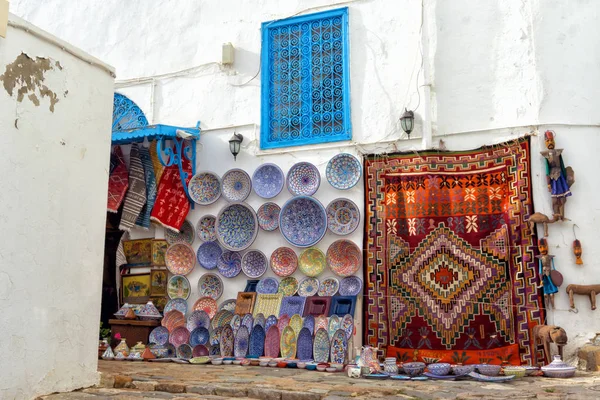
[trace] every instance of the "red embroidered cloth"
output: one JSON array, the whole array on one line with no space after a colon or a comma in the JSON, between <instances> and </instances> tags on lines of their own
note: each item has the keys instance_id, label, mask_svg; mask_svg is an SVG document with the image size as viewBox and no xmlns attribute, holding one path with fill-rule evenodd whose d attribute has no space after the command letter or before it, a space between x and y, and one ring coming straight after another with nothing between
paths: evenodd
<instances>
[{"instance_id":1,"label":"red embroidered cloth","mask_svg":"<svg viewBox=\"0 0 600 400\"><path fill-rule=\"evenodd\" d=\"M121 205L122 203L128 188L128 172L121 149L119 145L115 146L111 155L111 162L114 166L110 174L109 179L108 189L107 210L110 212L116 213Z\"/></svg>"},{"instance_id":2,"label":"red embroidered cloth","mask_svg":"<svg viewBox=\"0 0 600 400\"><path fill-rule=\"evenodd\" d=\"M165 168L162 174L158 188L158 192L151 215L151 220L158 223L171 230L180 231L182 225L190 209L190 205L182 185L178 167L175 165ZM182 166L187 175L186 186L191 178L191 162L183 156Z\"/></svg>"}]
</instances>

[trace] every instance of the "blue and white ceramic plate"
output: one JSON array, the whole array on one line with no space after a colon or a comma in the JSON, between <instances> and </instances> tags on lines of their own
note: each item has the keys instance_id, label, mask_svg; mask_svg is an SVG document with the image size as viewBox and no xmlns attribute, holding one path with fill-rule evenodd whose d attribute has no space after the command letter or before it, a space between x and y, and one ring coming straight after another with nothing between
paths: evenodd
<instances>
[{"instance_id":1,"label":"blue and white ceramic plate","mask_svg":"<svg viewBox=\"0 0 600 400\"><path fill-rule=\"evenodd\" d=\"M207 296L212 298L216 300L220 298L223 292L223 283L221 279L218 275L212 273L208 273L203 275L199 278L198 285L198 292L201 297Z\"/></svg>"},{"instance_id":2,"label":"blue and white ceramic plate","mask_svg":"<svg viewBox=\"0 0 600 400\"><path fill-rule=\"evenodd\" d=\"M269 277L262 279L258 284L255 291L259 294L276 294L278 291L279 282L276 278Z\"/></svg>"},{"instance_id":3,"label":"blue and white ceramic plate","mask_svg":"<svg viewBox=\"0 0 600 400\"><path fill-rule=\"evenodd\" d=\"M167 328L162 326L158 326L152 330L149 336L149 341L150 343L154 343L162 346L166 345L168 342L169 336L169 332Z\"/></svg>"},{"instance_id":4,"label":"blue and white ceramic plate","mask_svg":"<svg viewBox=\"0 0 600 400\"><path fill-rule=\"evenodd\" d=\"M268 202L259 207L257 213L257 217L258 223L260 228L266 231L272 231L276 230L279 226L279 216L281 211L280 207L276 204L272 202Z\"/></svg>"},{"instance_id":5,"label":"blue and white ceramic plate","mask_svg":"<svg viewBox=\"0 0 600 400\"><path fill-rule=\"evenodd\" d=\"M234 251L225 251L220 257L217 265L220 273L227 278L232 278L238 275L241 271L241 257L239 253Z\"/></svg>"},{"instance_id":6,"label":"blue and white ceramic plate","mask_svg":"<svg viewBox=\"0 0 600 400\"><path fill-rule=\"evenodd\" d=\"M218 240L222 246L228 250L235 251L241 251L247 249L254 241L258 232L258 223L256 215L253 209L245 203L240 202L228 204L218 214L215 226Z\"/></svg>"},{"instance_id":7,"label":"blue and white ceramic plate","mask_svg":"<svg viewBox=\"0 0 600 400\"><path fill-rule=\"evenodd\" d=\"M362 280L358 277L353 275L344 278L340 281L339 286L339 294L342 296L355 296L362 292L363 284Z\"/></svg>"},{"instance_id":8,"label":"blue and white ceramic plate","mask_svg":"<svg viewBox=\"0 0 600 400\"><path fill-rule=\"evenodd\" d=\"M165 314L170 311L175 310L181 311L180 312L184 315L188 314L187 313L187 308L188 310L187 302L185 299L181 298L175 298L166 303L163 312Z\"/></svg>"},{"instance_id":9,"label":"blue and white ceramic plate","mask_svg":"<svg viewBox=\"0 0 600 400\"><path fill-rule=\"evenodd\" d=\"M311 196L317 191L320 185L320 174L317 168L312 164L308 162L300 162L293 165L289 171L287 177L287 185L288 189L294 196L301 195Z\"/></svg>"},{"instance_id":10,"label":"blue and white ceramic plate","mask_svg":"<svg viewBox=\"0 0 600 400\"><path fill-rule=\"evenodd\" d=\"M331 232L338 235L348 235L355 231L359 225L360 221L360 211L356 204L350 200L345 198L339 198L330 202L326 209L327 215L328 227Z\"/></svg>"},{"instance_id":11,"label":"blue and white ceramic plate","mask_svg":"<svg viewBox=\"0 0 600 400\"><path fill-rule=\"evenodd\" d=\"M196 233L199 239L204 242L216 241L217 239L215 229L216 216L212 215L203 215L199 220L196 226Z\"/></svg>"},{"instance_id":12,"label":"blue and white ceramic plate","mask_svg":"<svg viewBox=\"0 0 600 400\"><path fill-rule=\"evenodd\" d=\"M249 348L248 353L250 356L259 357L263 355L264 351L265 334L265 330L263 326L255 324L250 335L249 344Z\"/></svg>"},{"instance_id":13,"label":"blue and white ceramic plate","mask_svg":"<svg viewBox=\"0 0 600 400\"><path fill-rule=\"evenodd\" d=\"M458 377L455 375L438 375L428 372L424 372L423 374L424 376L432 379L443 380L454 380Z\"/></svg>"},{"instance_id":14,"label":"blue and white ceramic plate","mask_svg":"<svg viewBox=\"0 0 600 400\"><path fill-rule=\"evenodd\" d=\"M187 319L187 324L186 324L188 331L192 332L195 329L201 327L208 329L210 326L210 318L208 314L203 310L194 310Z\"/></svg>"},{"instance_id":15,"label":"blue and white ceramic plate","mask_svg":"<svg viewBox=\"0 0 600 400\"><path fill-rule=\"evenodd\" d=\"M191 178L187 188L190 196L194 202L200 205L208 205L214 203L221 195L221 186L219 177L214 173L206 171L198 173Z\"/></svg>"},{"instance_id":16,"label":"blue and white ceramic plate","mask_svg":"<svg viewBox=\"0 0 600 400\"><path fill-rule=\"evenodd\" d=\"M244 171L240 169L231 169L223 175L221 183L221 191L224 198L231 202L240 202L245 200L249 195L251 191L252 183L249 175Z\"/></svg>"},{"instance_id":17,"label":"blue and white ceramic plate","mask_svg":"<svg viewBox=\"0 0 600 400\"><path fill-rule=\"evenodd\" d=\"M326 169L326 177L329 183L336 189L345 190L352 188L358 183L362 174L362 169L361 162L355 157L347 153L342 153L333 157L329 162Z\"/></svg>"},{"instance_id":18,"label":"blue and white ceramic plate","mask_svg":"<svg viewBox=\"0 0 600 400\"><path fill-rule=\"evenodd\" d=\"M298 295L304 297L312 296L316 295L319 289L319 281L317 278L307 277L300 282L298 290Z\"/></svg>"},{"instance_id":19,"label":"blue and white ceramic plate","mask_svg":"<svg viewBox=\"0 0 600 400\"><path fill-rule=\"evenodd\" d=\"M189 344L194 347L198 345L204 345L208 343L210 336L209 330L203 327L199 327L195 329L190 333Z\"/></svg>"},{"instance_id":20,"label":"blue and white ceramic plate","mask_svg":"<svg viewBox=\"0 0 600 400\"><path fill-rule=\"evenodd\" d=\"M266 271L268 266L268 261L264 253L259 250L250 250L243 255L242 260L242 270L247 277L252 278L258 278L263 275Z\"/></svg>"},{"instance_id":21,"label":"blue and white ceramic plate","mask_svg":"<svg viewBox=\"0 0 600 400\"><path fill-rule=\"evenodd\" d=\"M204 268L210 270L217 268L218 261L223 251L217 241L209 241L211 242L206 242L200 245L198 249L196 254L198 263Z\"/></svg>"},{"instance_id":22,"label":"blue and white ceramic plate","mask_svg":"<svg viewBox=\"0 0 600 400\"><path fill-rule=\"evenodd\" d=\"M325 235L327 228L327 217L325 209L319 201L309 196L296 196L286 202L281 211L279 219L279 225L281 233L288 242L297 247L309 247L314 245L320 241Z\"/></svg>"},{"instance_id":23,"label":"blue and white ceramic plate","mask_svg":"<svg viewBox=\"0 0 600 400\"><path fill-rule=\"evenodd\" d=\"M255 193L260 197L268 199L276 197L280 193L283 188L285 181L283 172L276 164L267 163L262 165L253 173L252 182Z\"/></svg>"}]
</instances>

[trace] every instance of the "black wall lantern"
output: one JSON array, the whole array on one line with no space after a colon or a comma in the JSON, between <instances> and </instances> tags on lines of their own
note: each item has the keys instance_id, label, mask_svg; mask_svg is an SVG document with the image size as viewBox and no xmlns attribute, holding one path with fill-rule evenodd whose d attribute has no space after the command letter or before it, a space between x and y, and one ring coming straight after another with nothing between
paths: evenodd
<instances>
[{"instance_id":1,"label":"black wall lantern","mask_svg":"<svg viewBox=\"0 0 600 400\"><path fill-rule=\"evenodd\" d=\"M243 141L243 136L240 134L234 132L234 134L233 135L229 141L229 145L230 151L234 157L234 161L236 158L240 151L241 145Z\"/></svg>"},{"instance_id":2,"label":"black wall lantern","mask_svg":"<svg viewBox=\"0 0 600 400\"><path fill-rule=\"evenodd\" d=\"M405 112L403 114L400 119L402 129L406 132L406 133L409 139L410 138L410 134L412 131L414 127L414 113L411 109L410 111L405 108Z\"/></svg>"}]
</instances>

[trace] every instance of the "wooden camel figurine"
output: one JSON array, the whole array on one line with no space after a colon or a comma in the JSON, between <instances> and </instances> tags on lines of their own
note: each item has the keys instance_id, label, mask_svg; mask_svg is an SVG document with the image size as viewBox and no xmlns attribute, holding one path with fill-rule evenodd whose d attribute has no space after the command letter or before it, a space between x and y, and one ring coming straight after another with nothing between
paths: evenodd
<instances>
[{"instance_id":1,"label":"wooden camel figurine","mask_svg":"<svg viewBox=\"0 0 600 400\"><path fill-rule=\"evenodd\" d=\"M567 286L566 291L569 295L570 305L571 308L575 308L573 294L584 295L588 295L590 299L591 307L592 311L596 309L596 296L600 291L600 284L590 285L580 285L572 284Z\"/></svg>"},{"instance_id":2,"label":"wooden camel figurine","mask_svg":"<svg viewBox=\"0 0 600 400\"><path fill-rule=\"evenodd\" d=\"M533 357L534 365L537 365L537 347L540 343L544 345L544 353L546 364L550 363L552 358L550 350L550 343L554 343L558 345L559 354L562 360L563 354L563 346L567 344L568 339L565 330L559 326L549 325L535 325L533 329L534 348Z\"/></svg>"},{"instance_id":3,"label":"wooden camel figurine","mask_svg":"<svg viewBox=\"0 0 600 400\"><path fill-rule=\"evenodd\" d=\"M542 223L544 227L544 236L548 238L548 225L560 220L559 215L554 214L552 219L550 219L544 214L537 212L532 214L527 221L529 225L531 233L533 234L535 228L535 224Z\"/></svg>"}]
</instances>

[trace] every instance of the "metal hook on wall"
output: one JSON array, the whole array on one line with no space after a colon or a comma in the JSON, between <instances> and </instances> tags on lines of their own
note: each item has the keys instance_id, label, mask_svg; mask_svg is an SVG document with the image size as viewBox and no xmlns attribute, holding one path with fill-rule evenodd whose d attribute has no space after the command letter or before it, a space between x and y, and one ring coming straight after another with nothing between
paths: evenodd
<instances>
[{"instance_id":1,"label":"metal hook on wall","mask_svg":"<svg viewBox=\"0 0 600 400\"><path fill-rule=\"evenodd\" d=\"M577 225L578 224L573 224L573 233L576 241L577 239L577 238L575 230L576 227L579 228Z\"/></svg>"}]
</instances>

